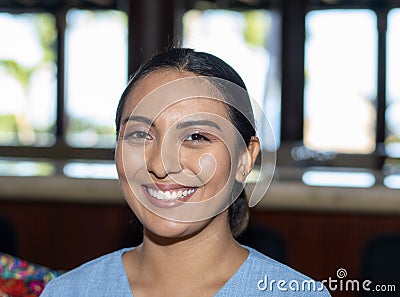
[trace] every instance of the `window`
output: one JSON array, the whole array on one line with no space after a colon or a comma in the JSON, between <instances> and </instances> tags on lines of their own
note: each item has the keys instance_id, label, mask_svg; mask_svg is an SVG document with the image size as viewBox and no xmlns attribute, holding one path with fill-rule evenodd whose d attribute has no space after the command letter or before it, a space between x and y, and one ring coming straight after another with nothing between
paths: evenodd
<instances>
[{"instance_id":1,"label":"window","mask_svg":"<svg viewBox=\"0 0 400 297\"><path fill-rule=\"evenodd\" d=\"M114 112L127 80L127 20L124 13L116 11L93 11L73 9L67 13L66 42L66 109L68 121L66 133L66 140L69 145L76 147L114 147L115 143Z\"/></svg>"},{"instance_id":2,"label":"window","mask_svg":"<svg viewBox=\"0 0 400 297\"><path fill-rule=\"evenodd\" d=\"M280 56L279 41L279 29L280 21L278 15L264 9L237 11L221 9L210 9L202 10L192 9L185 13L183 20L183 45L197 50L211 53L227 62L237 71L244 81L251 97L255 102L254 110L256 114L256 129L258 134L269 131L265 126L270 125L275 135L275 141L266 135L262 135L261 139L269 139L263 143L264 149L273 150L279 145L280 113L280 76L279 60ZM262 111L267 115L269 123L267 123Z\"/></svg>"},{"instance_id":3,"label":"window","mask_svg":"<svg viewBox=\"0 0 400 297\"><path fill-rule=\"evenodd\" d=\"M225 60L237 70L244 80L251 96L266 114L275 136L275 143L263 142L263 149L278 151L277 167L288 168L299 179L306 167L317 166L312 174L334 167L346 173L336 178L340 181L347 178L348 169L358 167L357 172L379 173L374 182L398 189L400 169L400 90L398 82L400 75L400 4L392 1L321 1L317 0L295 1L211 1L176 1L175 17L170 9L154 27L142 26L133 43L130 39L131 69L152 54L151 49L164 47L161 34L170 30L173 16L178 19L175 40L182 38L182 45L209 52ZM128 6L129 1L67 1L43 1L38 7L18 2L11 7L0 3L0 102L0 156L54 159L92 159L105 161L113 159L114 133L114 113L117 102L127 80L128 60L128 18L121 5ZM258 134L263 138L266 124L259 112L256 121ZM134 13L130 10L134 25L146 24L141 11ZM165 22L169 29L164 32L157 27ZM80 167L74 163L68 174ZM295 173L294 167L300 168L301 174Z\"/></svg>"},{"instance_id":4,"label":"window","mask_svg":"<svg viewBox=\"0 0 400 297\"><path fill-rule=\"evenodd\" d=\"M400 189L400 90L398 81L400 77L400 44L399 40L400 32L400 8L393 9L388 13L387 32L387 75L386 88L385 121L386 125L385 134L385 149L387 157L384 164L383 169L386 175L384 183L387 187L395 189Z\"/></svg>"},{"instance_id":5,"label":"window","mask_svg":"<svg viewBox=\"0 0 400 297\"><path fill-rule=\"evenodd\" d=\"M278 157L278 166L318 166L316 172L335 167L338 172L353 173L352 168L358 168L354 173L371 177L364 185L369 188L390 174L398 174L400 170L400 90L397 82L400 75L400 42L400 9L390 9L383 3L371 6L363 2L339 1L335 2L307 0L302 4L291 2L284 3L276 13L271 2L233 1L229 4L199 1L183 15L183 45L210 52L220 57L236 68L248 87L250 94L266 112L277 137ZM384 177L374 177L374 169L382 170ZM304 62L303 73L297 66L298 61ZM262 37L253 42L252 34ZM280 133L281 123L286 128ZM281 51L281 42L286 47ZM393 189L393 177L390 184ZM299 84L304 80L304 86Z\"/></svg>"},{"instance_id":6,"label":"window","mask_svg":"<svg viewBox=\"0 0 400 297\"><path fill-rule=\"evenodd\" d=\"M399 103L400 93L397 82L399 78L400 57L399 34L400 18L399 9L391 9L383 3L374 7L363 4L356 9L345 1L335 4L321 4L306 14L305 22L306 30L305 56L304 119L304 143L306 147L317 152L332 152L331 157L324 160L320 165L337 166L347 156L347 167L364 167L363 173L368 173L368 168L382 170L377 180L381 179L386 187L399 189L398 177L400 170L400 148L399 144L400 110ZM348 169L339 167L334 169L348 171Z\"/></svg>"},{"instance_id":7,"label":"window","mask_svg":"<svg viewBox=\"0 0 400 297\"><path fill-rule=\"evenodd\" d=\"M112 149L115 144L115 130L114 119L117 103L127 81L128 23L127 14L110 6L108 1L107 7L93 5L82 8L69 5L68 1L63 1L54 6L45 4L41 7L35 7L35 12L28 6L7 7L10 12L0 12L0 97L0 155L12 157L71 158L113 159Z\"/></svg>"},{"instance_id":8,"label":"window","mask_svg":"<svg viewBox=\"0 0 400 297\"><path fill-rule=\"evenodd\" d=\"M304 114L304 143L306 147L318 151L327 151L339 153L355 153L368 154L375 151L376 110L377 39L376 16L372 10L357 9L359 10L333 10L313 11L307 14L305 22L306 26L305 61Z\"/></svg>"},{"instance_id":9,"label":"window","mask_svg":"<svg viewBox=\"0 0 400 297\"><path fill-rule=\"evenodd\" d=\"M387 51L387 90L386 94L387 98L386 103L386 124L387 130L385 141L386 145L386 149L388 156L393 157L400 158L400 86L399 82L400 74L400 9L392 9L388 15L388 28L387 32L388 36L387 40L388 44Z\"/></svg>"},{"instance_id":10,"label":"window","mask_svg":"<svg viewBox=\"0 0 400 297\"><path fill-rule=\"evenodd\" d=\"M55 142L56 98L56 75L57 69L55 45L57 38L56 20L53 15L46 13L27 13L16 15L5 13L0 13L0 38L1 42L0 53L0 145L52 146Z\"/></svg>"}]
</instances>

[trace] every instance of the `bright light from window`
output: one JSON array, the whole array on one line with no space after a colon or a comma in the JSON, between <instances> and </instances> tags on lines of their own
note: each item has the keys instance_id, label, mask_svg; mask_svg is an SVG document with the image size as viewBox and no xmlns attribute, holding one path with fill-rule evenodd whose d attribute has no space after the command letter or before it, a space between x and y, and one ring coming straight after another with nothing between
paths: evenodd
<instances>
[{"instance_id":1,"label":"bright light from window","mask_svg":"<svg viewBox=\"0 0 400 297\"><path fill-rule=\"evenodd\" d=\"M54 128L56 113L56 54L54 49L57 36L55 19L52 15L43 13L31 13L14 15L0 12L0 145L17 145L49 146L55 143Z\"/></svg>"},{"instance_id":2,"label":"bright light from window","mask_svg":"<svg viewBox=\"0 0 400 297\"><path fill-rule=\"evenodd\" d=\"M376 114L375 106L376 94L377 37L376 22L376 16L371 10L333 10L313 11L306 15L305 76L304 143L308 148L319 151L327 151L345 153L371 153L375 148L375 136Z\"/></svg>"},{"instance_id":3,"label":"bright light from window","mask_svg":"<svg viewBox=\"0 0 400 297\"><path fill-rule=\"evenodd\" d=\"M302 181L307 185L312 186L339 187L367 188L372 187L375 183L375 178L373 174L366 172L351 172L329 171L315 171L311 170L305 172L302 177Z\"/></svg>"},{"instance_id":4,"label":"bright light from window","mask_svg":"<svg viewBox=\"0 0 400 297\"><path fill-rule=\"evenodd\" d=\"M90 163L76 162L67 163L64 167L63 172L67 177L78 178L104 179L117 179L117 173L115 163Z\"/></svg>"},{"instance_id":5,"label":"bright light from window","mask_svg":"<svg viewBox=\"0 0 400 297\"><path fill-rule=\"evenodd\" d=\"M385 145L385 151L388 156L394 158L400 158L400 141L398 142L390 142Z\"/></svg>"},{"instance_id":6,"label":"bright light from window","mask_svg":"<svg viewBox=\"0 0 400 297\"><path fill-rule=\"evenodd\" d=\"M400 9L393 9L388 15L387 46L387 100L386 119L387 133L385 141L387 154L392 157L400 158L400 83L399 85L400 70Z\"/></svg>"},{"instance_id":7,"label":"bright light from window","mask_svg":"<svg viewBox=\"0 0 400 297\"><path fill-rule=\"evenodd\" d=\"M400 174L391 174L393 175L389 175L384 178L383 182L386 187L393 189L400 189Z\"/></svg>"},{"instance_id":8,"label":"bright light from window","mask_svg":"<svg viewBox=\"0 0 400 297\"><path fill-rule=\"evenodd\" d=\"M67 142L71 145L77 147L113 147L115 143L115 130L114 119L118 101L127 82L127 16L123 12L113 11L90 11L73 9L67 14L66 47L66 110L68 115Z\"/></svg>"},{"instance_id":9,"label":"bright light from window","mask_svg":"<svg viewBox=\"0 0 400 297\"><path fill-rule=\"evenodd\" d=\"M55 169L54 165L48 162L27 161L7 160L0 160L0 176L17 176L21 177L40 176L49 176L55 174Z\"/></svg>"}]
</instances>

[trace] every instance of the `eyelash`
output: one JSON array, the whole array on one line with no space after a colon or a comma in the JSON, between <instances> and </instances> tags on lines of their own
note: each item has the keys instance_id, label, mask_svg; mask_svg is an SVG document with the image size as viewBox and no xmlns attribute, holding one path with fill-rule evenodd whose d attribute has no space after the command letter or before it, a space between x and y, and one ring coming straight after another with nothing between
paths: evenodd
<instances>
[{"instance_id":1,"label":"eyelash","mask_svg":"<svg viewBox=\"0 0 400 297\"><path fill-rule=\"evenodd\" d=\"M134 141L149 141L153 140L153 138L150 133L148 133L145 131L139 130L138 130L125 134L124 139L128 140L130 139ZM185 142L197 144L204 142L211 142L211 139L205 135L201 133L191 133L182 140Z\"/></svg>"},{"instance_id":2,"label":"eyelash","mask_svg":"<svg viewBox=\"0 0 400 297\"><path fill-rule=\"evenodd\" d=\"M144 131L142 131L138 130L140 131L136 131L129 133L128 132L125 136L125 139L129 139L132 138L136 140L140 140L144 139L147 140L151 140L152 138L152 136L148 133ZM140 137L140 136L144 136L145 137ZM148 139L149 138L151 139Z\"/></svg>"},{"instance_id":3,"label":"eyelash","mask_svg":"<svg viewBox=\"0 0 400 297\"><path fill-rule=\"evenodd\" d=\"M205 141L210 142L210 139L204 135L200 133L193 133L191 134L187 137L186 137L185 141L198 142ZM190 138L194 138L192 137L196 135L198 137L200 137L200 139L187 139Z\"/></svg>"}]
</instances>

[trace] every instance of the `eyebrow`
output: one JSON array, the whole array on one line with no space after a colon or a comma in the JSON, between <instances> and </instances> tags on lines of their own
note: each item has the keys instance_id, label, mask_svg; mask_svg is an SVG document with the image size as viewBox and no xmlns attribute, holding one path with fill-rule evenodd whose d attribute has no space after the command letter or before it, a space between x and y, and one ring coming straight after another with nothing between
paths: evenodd
<instances>
[{"instance_id":1,"label":"eyebrow","mask_svg":"<svg viewBox=\"0 0 400 297\"><path fill-rule=\"evenodd\" d=\"M207 120L192 120L194 121L189 121L178 123L176 127L177 129L181 129L186 128L192 126L199 126L197 125L204 126L211 126L216 128L221 131L222 131L220 127L214 122Z\"/></svg>"},{"instance_id":2,"label":"eyebrow","mask_svg":"<svg viewBox=\"0 0 400 297\"><path fill-rule=\"evenodd\" d=\"M182 129L193 126L210 126L214 127L219 130L222 131L218 124L212 121L206 120L194 120L190 121L187 121L178 123L176 127L178 129ZM130 116L124 119L123 118L122 124L124 124L129 121L136 121L144 123L150 126L153 125L153 121L150 119L146 117L140 116Z\"/></svg>"},{"instance_id":3,"label":"eyebrow","mask_svg":"<svg viewBox=\"0 0 400 297\"><path fill-rule=\"evenodd\" d=\"M129 116L122 120L122 124L124 124L128 122L129 121L136 121L144 123L150 126L153 125L153 121L150 119L146 117L140 116Z\"/></svg>"}]
</instances>

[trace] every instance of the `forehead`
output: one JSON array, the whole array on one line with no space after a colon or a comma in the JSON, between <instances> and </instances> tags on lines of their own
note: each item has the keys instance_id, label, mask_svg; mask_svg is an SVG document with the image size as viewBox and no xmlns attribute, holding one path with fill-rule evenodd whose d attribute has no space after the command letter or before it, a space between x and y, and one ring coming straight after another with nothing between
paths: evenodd
<instances>
[{"instance_id":1,"label":"forehead","mask_svg":"<svg viewBox=\"0 0 400 297\"><path fill-rule=\"evenodd\" d=\"M160 70L150 74L138 81L130 93L125 104L123 112L123 117L128 117L133 114L155 118L164 113L175 113L177 117L181 113L209 112L229 119L226 104L223 103L224 99L220 92L208 81L192 73L175 70Z\"/></svg>"}]
</instances>

